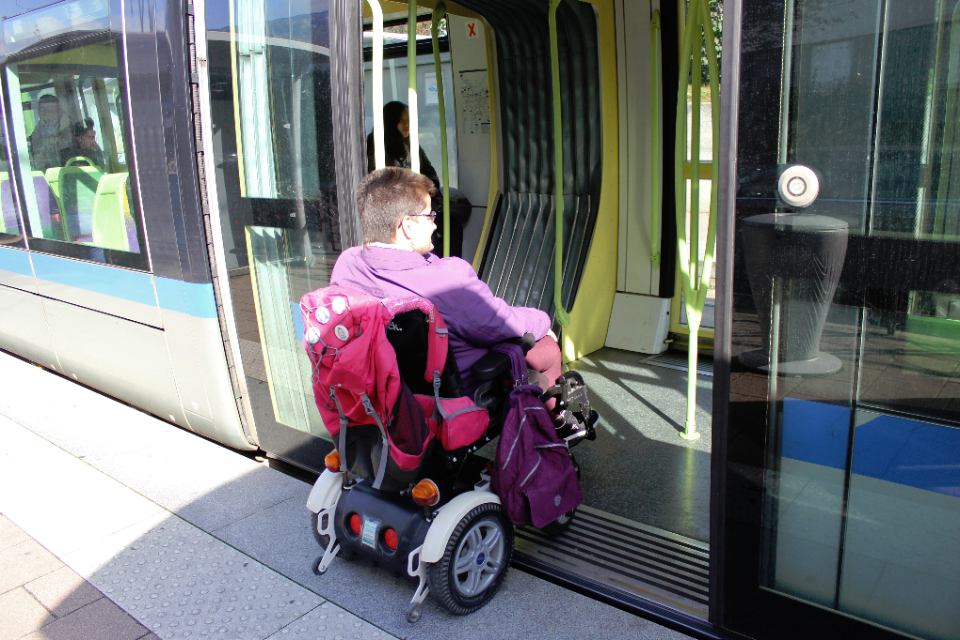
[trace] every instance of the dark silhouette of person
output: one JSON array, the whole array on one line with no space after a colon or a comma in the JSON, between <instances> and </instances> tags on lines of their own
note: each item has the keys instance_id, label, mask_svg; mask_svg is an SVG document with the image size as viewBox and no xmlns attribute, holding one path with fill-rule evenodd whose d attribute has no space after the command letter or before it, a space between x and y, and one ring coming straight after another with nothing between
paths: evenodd
<instances>
[{"instance_id":1,"label":"dark silhouette of person","mask_svg":"<svg viewBox=\"0 0 960 640\"><path fill-rule=\"evenodd\" d=\"M61 129L61 112L60 103L57 97L51 94L45 94L39 98L37 125L34 130L28 138L32 169L36 171L44 171L51 167L62 166L60 159L60 151L68 143L69 133L69 128Z\"/></svg>"}]
</instances>

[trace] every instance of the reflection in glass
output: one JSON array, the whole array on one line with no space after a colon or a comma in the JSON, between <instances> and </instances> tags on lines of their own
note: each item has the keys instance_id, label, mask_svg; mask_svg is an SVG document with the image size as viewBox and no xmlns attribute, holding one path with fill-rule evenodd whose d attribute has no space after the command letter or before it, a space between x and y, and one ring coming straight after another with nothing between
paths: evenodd
<instances>
[{"instance_id":1,"label":"reflection in glass","mask_svg":"<svg viewBox=\"0 0 960 640\"><path fill-rule=\"evenodd\" d=\"M765 84L782 117L761 114L782 127L741 128L738 175L738 270L735 275L733 348L742 363L754 352L766 356L735 372L730 387L738 409L763 423L760 587L922 638L960 639L960 368L960 143L957 102L960 92L960 4L955 0L869 1L794 0L785 3L788 38L767 42L750 32L745 33L745 61L788 73L782 87ZM788 259L810 241L809 230L783 228L787 218L850 228L834 294L829 286L798 286L783 273ZM796 361L808 342L795 324L811 291L828 303L819 350L838 359L839 370L823 373L776 365ZM805 164L818 173L821 185L819 198L808 209L794 210L775 200L775 181L784 164ZM751 227L766 219L778 250L764 254ZM828 268L826 257L810 254L808 261L792 260L807 271ZM771 275L772 287L756 286L752 271ZM746 17L762 3L750 3L745 10Z\"/></svg>"},{"instance_id":2,"label":"reflection in glass","mask_svg":"<svg viewBox=\"0 0 960 640\"><path fill-rule=\"evenodd\" d=\"M252 256L250 276L261 342L264 367L262 372L268 385L276 422L322 437L328 437L319 413L313 406L312 369L308 356L302 346L303 326L299 301L303 295L329 283L327 273L311 270L299 252L303 243L290 242L293 238L282 229L250 226L246 228L248 255ZM318 274L324 279L314 281Z\"/></svg>"}]
</instances>

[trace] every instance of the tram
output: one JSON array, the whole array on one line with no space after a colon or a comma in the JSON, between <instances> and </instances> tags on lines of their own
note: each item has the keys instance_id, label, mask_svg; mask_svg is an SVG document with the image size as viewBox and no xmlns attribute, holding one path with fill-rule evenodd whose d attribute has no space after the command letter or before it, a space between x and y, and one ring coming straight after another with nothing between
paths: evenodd
<instances>
[{"instance_id":1,"label":"tram","mask_svg":"<svg viewBox=\"0 0 960 640\"><path fill-rule=\"evenodd\" d=\"M457 2L373 0L3 0L0 71L0 348L237 450L256 451L318 473L333 445L314 407L298 303L302 295L326 285L339 252L363 242L351 191L371 167L367 139L384 135L384 104L402 102L410 116L412 157L430 159L447 198L440 251L468 260L499 297L553 314L566 363L582 372L601 417L598 440L581 458L586 501L567 533L554 541L518 529L516 563L537 574L697 636L959 638L957 539L960 443L958 188L957 67L960 9L949 0L728 0L723 9L722 66L712 56L721 16L708 0L461 0Z\"/></svg>"}]
</instances>

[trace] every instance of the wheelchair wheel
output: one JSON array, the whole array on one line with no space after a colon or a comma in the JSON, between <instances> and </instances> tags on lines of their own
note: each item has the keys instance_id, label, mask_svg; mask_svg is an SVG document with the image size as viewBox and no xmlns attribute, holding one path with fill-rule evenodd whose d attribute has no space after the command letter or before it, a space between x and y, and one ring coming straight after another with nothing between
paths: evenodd
<instances>
[{"instance_id":1,"label":"wheelchair wheel","mask_svg":"<svg viewBox=\"0 0 960 640\"><path fill-rule=\"evenodd\" d=\"M541 528L541 531L549 537L557 537L566 531L569 527L576 513L576 509L569 511L553 522L550 523Z\"/></svg>"},{"instance_id":2,"label":"wheelchair wheel","mask_svg":"<svg viewBox=\"0 0 960 640\"><path fill-rule=\"evenodd\" d=\"M462 615L471 613L481 608L494 596L501 584L508 569L513 549L513 530L500 505L493 503L486 503L475 508L462 518L449 539L443 556L440 561L429 566L429 580L430 590L434 598L454 614Z\"/></svg>"}]
</instances>

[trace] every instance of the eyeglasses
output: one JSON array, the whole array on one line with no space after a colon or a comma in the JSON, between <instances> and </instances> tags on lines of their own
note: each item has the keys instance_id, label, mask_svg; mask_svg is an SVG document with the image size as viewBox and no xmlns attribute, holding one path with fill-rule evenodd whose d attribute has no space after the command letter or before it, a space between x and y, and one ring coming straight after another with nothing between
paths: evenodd
<instances>
[{"instance_id":1,"label":"eyeglasses","mask_svg":"<svg viewBox=\"0 0 960 640\"><path fill-rule=\"evenodd\" d=\"M438 215L438 212L434 211L429 212L431 213L423 214L409 214L404 217L428 217L432 221L434 221ZM397 228L401 228L402 224L402 219Z\"/></svg>"}]
</instances>

